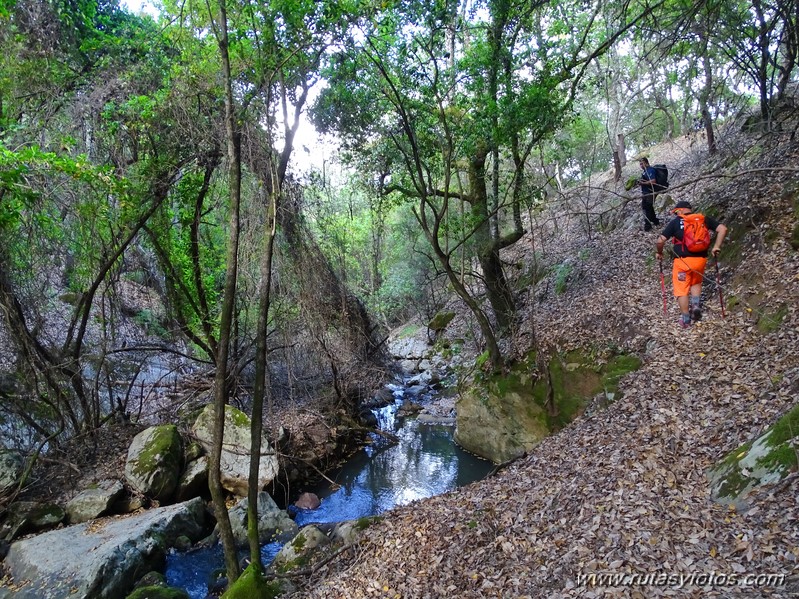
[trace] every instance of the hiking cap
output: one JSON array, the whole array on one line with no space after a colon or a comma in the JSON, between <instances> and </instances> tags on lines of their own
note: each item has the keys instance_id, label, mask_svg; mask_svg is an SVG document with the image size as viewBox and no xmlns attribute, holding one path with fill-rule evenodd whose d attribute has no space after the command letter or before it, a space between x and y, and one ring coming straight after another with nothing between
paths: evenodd
<instances>
[{"instance_id":1,"label":"hiking cap","mask_svg":"<svg viewBox=\"0 0 799 599\"><path fill-rule=\"evenodd\" d=\"M685 209L692 210L692 208L691 204L687 201L683 200L684 201L679 201L674 207L671 212L673 213L676 211L681 209Z\"/></svg>"}]
</instances>

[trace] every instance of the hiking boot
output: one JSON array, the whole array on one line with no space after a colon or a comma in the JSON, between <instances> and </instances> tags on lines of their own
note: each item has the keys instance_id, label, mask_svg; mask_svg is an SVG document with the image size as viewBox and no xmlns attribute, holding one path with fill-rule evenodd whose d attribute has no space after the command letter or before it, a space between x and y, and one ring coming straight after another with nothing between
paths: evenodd
<instances>
[{"instance_id":1,"label":"hiking boot","mask_svg":"<svg viewBox=\"0 0 799 599\"><path fill-rule=\"evenodd\" d=\"M702 313L700 308L698 307L694 307L691 311L691 319L692 321L697 322L701 320L702 318Z\"/></svg>"},{"instance_id":2,"label":"hiking boot","mask_svg":"<svg viewBox=\"0 0 799 599\"><path fill-rule=\"evenodd\" d=\"M688 329L692 326L692 322L690 321L686 321L681 317L678 321L679 326L684 329Z\"/></svg>"}]
</instances>

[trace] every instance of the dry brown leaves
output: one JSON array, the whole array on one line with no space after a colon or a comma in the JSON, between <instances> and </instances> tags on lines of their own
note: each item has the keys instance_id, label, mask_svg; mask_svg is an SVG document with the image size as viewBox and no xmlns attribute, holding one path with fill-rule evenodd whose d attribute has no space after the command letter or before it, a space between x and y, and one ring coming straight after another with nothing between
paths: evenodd
<instances>
[{"instance_id":1,"label":"dry brown leaves","mask_svg":"<svg viewBox=\"0 0 799 599\"><path fill-rule=\"evenodd\" d=\"M545 441L528 456L493 477L454 492L393 510L383 521L367 530L355 551L327 565L293 595L297 597L341 598L382 597L795 597L799 586L799 483L796 478L751 496L745 509L738 512L710 501L706 473L712 464L769 425L796 402L799 389L799 257L786 243L797 217L779 187L771 192L757 180L737 180L726 192L721 214L767 206L764 219L738 242L746 245L735 273L725 268L724 295L739 302L722 320L717 294L705 294L705 318L688 332L678 328L675 301L668 296L669 314L664 317L657 263L653 262L655 235L636 231L638 200L628 203L628 223L623 243L599 237L589 240L572 225L571 244L561 249L564 256L586 249L587 256L576 265L575 282L560 296L539 294L534 314L528 305L526 326L535 325L538 337L555 340L560 347L580 344L617 346L643 355L643 368L622 380L623 396L606 409L582 418ZM628 586L585 584L579 576L593 573L738 577L754 574L784 574L790 584L755 587L672 583ZM782 305L788 310L776 331L761 333L754 320ZM709 188L695 185L695 195L681 195L698 203ZM759 242L767 230L777 231L766 245ZM694 163L684 162L681 173L686 180ZM799 163L795 145L793 164Z\"/></svg>"}]
</instances>

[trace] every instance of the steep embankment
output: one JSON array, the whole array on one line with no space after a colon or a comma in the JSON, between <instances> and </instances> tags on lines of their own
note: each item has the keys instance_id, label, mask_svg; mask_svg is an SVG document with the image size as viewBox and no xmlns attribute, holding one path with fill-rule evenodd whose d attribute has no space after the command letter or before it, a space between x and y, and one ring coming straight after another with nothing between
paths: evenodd
<instances>
[{"instance_id":1,"label":"steep embankment","mask_svg":"<svg viewBox=\"0 0 799 599\"><path fill-rule=\"evenodd\" d=\"M689 154L672 162L673 194L719 216L733 228L722 259L727 318L722 319L717 292L707 285L705 319L688 331L676 327L677 310L669 294L669 314L664 317L653 235L640 232L639 198L610 185L581 191L553 212L541 216L534 227L551 267L570 259L565 293L555 295L552 280L542 280L528 295L527 317L516 343L523 348L534 324L538 337L561 349L575 345L624 348L641 354L645 365L621 381L623 396L605 409L591 412L491 478L456 491L394 510L365 533L360 543L317 571L297 593L296 597L592 597L597 596L794 597L799 590L799 480L796 475L751 496L737 512L710 500L706 472L718 459L752 437L796 403L799 392L799 256L789 243L797 225L799 174L766 170L799 164L799 145L790 139L789 132L748 148L744 139L722 138L722 155L715 159ZM663 577L646 584L582 578L593 573ZM748 575L783 575L786 585L745 586ZM602 216L606 233L588 235L583 224L585 211ZM652 151L653 161L661 161L664 152Z\"/></svg>"}]
</instances>

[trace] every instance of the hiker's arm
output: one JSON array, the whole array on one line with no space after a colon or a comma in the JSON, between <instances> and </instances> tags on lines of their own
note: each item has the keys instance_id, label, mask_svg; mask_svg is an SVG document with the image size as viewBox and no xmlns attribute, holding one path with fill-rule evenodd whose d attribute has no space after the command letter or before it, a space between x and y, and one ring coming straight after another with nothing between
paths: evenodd
<instances>
[{"instance_id":1,"label":"hiker's arm","mask_svg":"<svg viewBox=\"0 0 799 599\"><path fill-rule=\"evenodd\" d=\"M658 238L656 242L656 256L658 260L662 260L663 255L663 251L667 238L661 234ZM722 226L724 225L719 225Z\"/></svg>"},{"instance_id":2,"label":"hiker's arm","mask_svg":"<svg viewBox=\"0 0 799 599\"><path fill-rule=\"evenodd\" d=\"M715 258L720 251L722 243L728 231L727 227L723 224L719 224L716 229L716 239L711 253Z\"/></svg>"}]
</instances>

